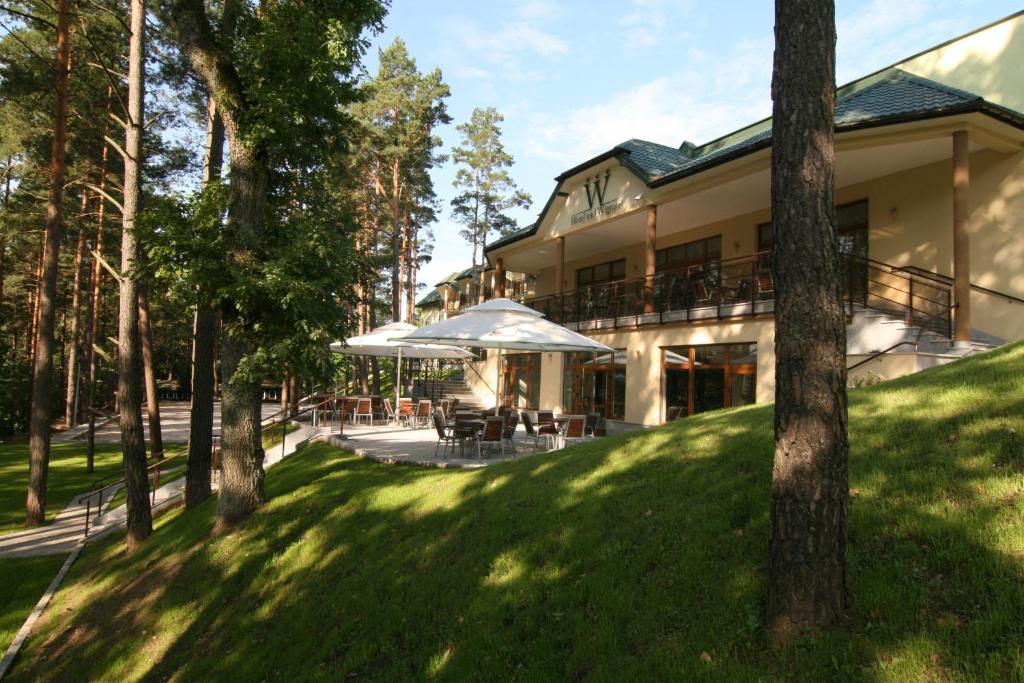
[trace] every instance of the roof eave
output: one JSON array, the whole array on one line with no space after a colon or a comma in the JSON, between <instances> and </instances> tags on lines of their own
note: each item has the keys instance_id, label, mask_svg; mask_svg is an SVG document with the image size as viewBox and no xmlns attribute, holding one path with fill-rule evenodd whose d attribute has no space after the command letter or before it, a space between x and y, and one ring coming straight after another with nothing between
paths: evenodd
<instances>
[{"instance_id":1,"label":"roof eave","mask_svg":"<svg viewBox=\"0 0 1024 683\"><path fill-rule=\"evenodd\" d=\"M1012 110L981 100L960 105L936 110L891 116L839 125L835 127L836 133L842 133L913 122L971 113L982 113L1024 130L1024 117ZM725 154L703 165L698 165L654 179L648 183L651 188L660 187L744 157L772 146L772 137L729 154Z\"/></svg>"}]
</instances>

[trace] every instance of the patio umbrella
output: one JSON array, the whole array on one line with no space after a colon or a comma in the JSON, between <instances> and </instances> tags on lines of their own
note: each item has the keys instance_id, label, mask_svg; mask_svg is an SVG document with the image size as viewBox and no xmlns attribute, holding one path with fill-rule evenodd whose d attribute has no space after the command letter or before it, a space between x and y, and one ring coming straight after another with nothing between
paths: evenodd
<instances>
[{"instance_id":1,"label":"patio umbrella","mask_svg":"<svg viewBox=\"0 0 1024 683\"><path fill-rule=\"evenodd\" d=\"M615 352L612 348L545 319L541 313L508 299L495 299L466 309L459 315L421 328L404 336L405 341L427 344L455 344L463 346L498 350L495 415L500 403L502 353L507 350L563 352Z\"/></svg>"},{"instance_id":2,"label":"patio umbrella","mask_svg":"<svg viewBox=\"0 0 1024 683\"><path fill-rule=\"evenodd\" d=\"M393 322L375 329L368 333L330 344L331 351L343 354L362 356L389 357L396 358L397 370L397 380L395 386L396 410L400 399L402 358L439 359L462 359L473 358L474 354L458 347L447 345L427 345L415 342L405 342L404 336L419 329L409 323Z\"/></svg>"}]
</instances>

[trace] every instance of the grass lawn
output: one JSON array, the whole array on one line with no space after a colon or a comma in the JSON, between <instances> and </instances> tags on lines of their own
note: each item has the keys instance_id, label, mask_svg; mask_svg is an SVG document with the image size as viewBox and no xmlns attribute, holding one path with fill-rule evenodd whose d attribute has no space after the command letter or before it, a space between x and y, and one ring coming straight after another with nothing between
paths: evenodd
<instances>
[{"instance_id":1,"label":"grass lawn","mask_svg":"<svg viewBox=\"0 0 1024 683\"><path fill-rule=\"evenodd\" d=\"M282 429L281 425L277 424L264 428L261 433L262 447L265 451L281 444L282 440ZM285 436L299 429L299 425L290 422L285 424L284 429Z\"/></svg>"},{"instance_id":2,"label":"grass lawn","mask_svg":"<svg viewBox=\"0 0 1024 683\"><path fill-rule=\"evenodd\" d=\"M120 444L96 444L95 469L93 473L87 473L85 467L86 444L77 442L52 444L49 469L46 513L48 522L64 508L74 495L87 491L99 479L120 473L122 469ZM27 443L0 446L0 534L24 528L25 506L29 468Z\"/></svg>"},{"instance_id":3,"label":"grass lawn","mask_svg":"<svg viewBox=\"0 0 1024 683\"><path fill-rule=\"evenodd\" d=\"M13 559L0 558L0 604L0 653L4 652L13 640L21 626L67 557L63 555Z\"/></svg>"},{"instance_id":4,"label":"grass lawn","mask_svg":"<svg viewBox=\"0 0 1024 683\"><path fill-rule=\"evenodd\" d=\"M126 557L117 538L89 545L13 671L14 680L281 680L308 679L581 680L1021 680L1024 672L1024 344L851 393L851 488L849 552L852 605L847 623L828 633L808 633L784 650L769 649L764 631L772 406L751 406L682 419L670 425L472 471L448 471L381 465L317 444L267 473L268 506L228 534L210 535L217 502L162 515L149 545Z\"/></svg>"}]
</instances>

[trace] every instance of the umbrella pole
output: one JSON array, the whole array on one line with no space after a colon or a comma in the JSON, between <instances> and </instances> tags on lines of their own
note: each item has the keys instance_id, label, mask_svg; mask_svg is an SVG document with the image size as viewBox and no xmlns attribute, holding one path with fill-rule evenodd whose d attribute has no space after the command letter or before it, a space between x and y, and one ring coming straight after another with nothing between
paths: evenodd
<instances>
[{"instance_id":1,"label":"umbrella pole","mask_svg":"<svg viewBox=\"0 0 1024 683\"><path fill-rule=\"evenodd\" d=\"M502 372L503 349L498 348L496 385L496 403L494 416L498 416L500 414L499 407L500 409L501 394Z\"/></svg>"},{"instance_id":2,"label":"umbrella pole","mask_svg":"<svg viewBox=\"0 0 1024 683\"><path fill-rule=\"evenodd\" d=\"M398 348L396 371L395 394L395 403L394 410L398 413L401 394L401 376L402 354L401 347Z\"/></svg>"}]
</instances>

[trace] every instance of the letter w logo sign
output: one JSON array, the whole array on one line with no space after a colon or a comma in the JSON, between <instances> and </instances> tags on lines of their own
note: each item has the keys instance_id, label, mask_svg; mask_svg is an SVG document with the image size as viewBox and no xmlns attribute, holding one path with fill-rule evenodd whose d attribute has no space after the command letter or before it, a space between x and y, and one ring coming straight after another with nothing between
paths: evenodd
<instances>
[{"instance_id":1,"label":"letter w logo sign","mask_svg":"<svg viewBox=\"0 0 1024 683\"><path fill-rule=\"evenodd\" d=\"M597 200L599 208L604 202L604 197L610 177L610 169L605 172L602 185L600 174L596 175L593 181L593 192L591 188L591 180L587 178L584 185L587 196L588 208L593 210L595 198Z\"/></svg>"}]
</instances>

